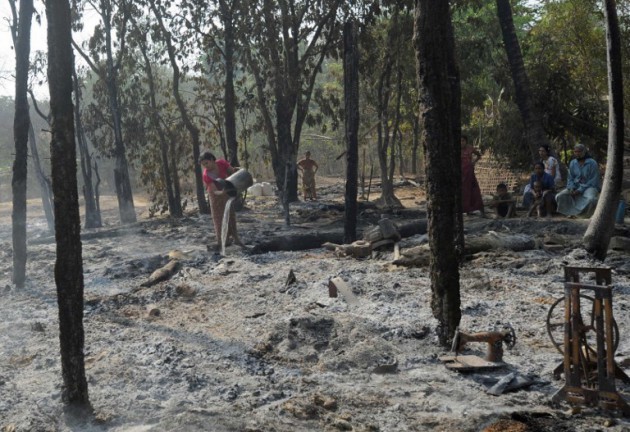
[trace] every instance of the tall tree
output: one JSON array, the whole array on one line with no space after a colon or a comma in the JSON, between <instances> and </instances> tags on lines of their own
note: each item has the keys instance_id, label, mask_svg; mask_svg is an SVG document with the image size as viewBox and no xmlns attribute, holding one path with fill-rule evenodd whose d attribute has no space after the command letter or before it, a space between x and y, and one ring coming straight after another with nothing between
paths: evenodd
<instances>
[{"instance_id":1,"label":"tall tree","mask_svg":"<svg viewBox=\"0 0 630 432\"><path fill-rule=\"evenodd\" d=\"M169 60L173 71L172 86L172 92L177 104L184 126L191 136L192 144L195 179L195 188L200 212L208 214L210 209L205 197L205 189L203 185L201 168L198 162L200 154L201 142L199 128L194 123L180 91L181 72L177 60L177 54L173 43L173 39L171 33L167 28L164 21L164 15L168 6L159 0L149 0L149 5L156 19L161 37L160 40L165 44Z\"/></svg>"},{"instance_id":2,"label":"tall tree","mask_svg":"<svg viewBox=\"0 0 630 432\"><path fill-rule=\"evenodd\" d=\"M221 67L223 74L221 83L223 91L221 120L225 123L219 128L222 148L225 147L226 159L234 166L239 166L236 121L238 102L236 92L236 76L239 59L239 34L242 16L246 16L248 11L243 10L243 0L191 0L181 4L185 8L183 27L194 29L193 38L200 38L197 42L208 58L213 57L215 53L221 60Z\"/></svg>"},{"instance_id":3,"label":"tall tree","mask_svg":"<svg viewBox=\"0 0 630 432\"><path fill-rule=\"evenodd\" d=\"M169 212L172 217L176 218L180 218L183 214L179 192L179 188L175 186L173 176L178 181L176 174L176 167L173 171L170 166L175 164L175 161L171 164L170 154L172 149L167 138L168 134L163 127L157 100L158 89L147 42L147 25L139 23L133 15L130 18L135 29L130 34L133 38L135 44L139 49L142 55L143 65L144 70L148 87L145 98L147 98L150 112L149 118L152 127L157 135L159 143L161 167L164 187L166 191Z\"/></svg>"},{"instance_id":4,"label":"tall tree","mask_svg":"<svg viewBox=\"0 0 630 432\"><path fill-rule=\"evenodd\" d=\"M520 44L517 37L512 14L512 9L510 4L510 0L496 0L497 8L497 13L502 32L504 44L508 59L515 89L516 102L520 112L525 127L527 142L532 158L536 159L540 145L549 145L549 141L543 127L541 115L534 105L528 76L525 68Z\"/></svg>"},{"instance_id":5,"label":"tall tree","mask_svg":"<svg viewBox=\"0 0 630 432\"><path fill-rule=\"evenodd\" d=\"M29 146L33 163L35 173L40 186L43 210L46 218L48 229L52 233L54 229L53 202L52 191L52 186L50 180L44 172L39 155L36 136L32 121L29 121ZM32 97L32 92L29 91Z\"/></svg>"},{"instance_id":6,"label":"tall tree","mask_svg":"<svg viewBox=\"0 0 630 432\"><path fill-rule=\"evenodd\" d=\"M344 51L344 88L345 122L346 158L347 163L345 201L344 226L344 243L350 243L356 240L357 208L358 180L358 139L359 117L359 52L357 44L357 23L353 20L349 20L344 25L343 31Z\"/></svg>"},{"instance_id":7,"label":"tall tree","mask_svg":"<svg viewBox=\"0 0 630 432\"><path fill-rule=\"evenodd\" d=\"M236 135L236 101L234 81L234 70L235 54L237 38L236 33L236 16L240 6L240 0L235 0L229 1L223 0L219 0L219 8L221 21L223 25L223 47L222 52L224 60L225 73L224 96L225 120L225 132L229 161L232 166L238 166L238 145Z\"/></svg>"},{"instance_id":8,"label":"tall tree","mask_svg":"<svg viewBox=\"0 0 630 432\"><path fill-rule=\"evenodd\" d=\"M453 32L448 0L416 0L414 40L418 70L419 104L421 123L423 127L422 138L425 156L429 243L431 252L430 269L432 292L431 305L434 317L438 320L438 336L441 343L446 344L452 338L461 318L458 255L456 245L456 217L458 210L457 199L461 184L459 145L456 131L460 126L454 123L452 114L460 103L459 94L454 94L451 79L455 65Z\"/></svg>"},{"instance_id":9,"label":"tall tree","mask_svg":"<svg viewBox=\"0 0 630 432\"><path fill-rule=\"evenodd\" d=\"M48 227L51 232L54 228L53 212L52 207L52 192L49 178L45 174L40 162L39 153L37 147L37 141L34 128L29 114L28 122L29 124L28 138L29 147L33 163L35 173L40 186L42 203L43 209L45 214ZM16 0L9 0L12 16L11 34L14 47L18 47L18 18ZM33 105L36 111L39 112L31 87L27 89L33 101ZM42 113L42 118L47 119ZM30 55L30 46L29 48L29 57Z\"/></svg>"},{"instance_id":10,"label":"tall tree","mask_svg":"<svg viewBox=\"0 0 630 432\"><path fill-rule=\"evenodd\" d=\"M297 170L296 163L302 129L307 119L316 78L326 57L333 47L339 33L339 24L336 19L338 8L343 2L339 0L327 0L319 2L304 2L296 0L249 0L243 2L244 9L249 10L247 28L241 32L243 48L246 54L249 67L254 76L258 97L258 106L261 112L278 189L288 195L288 201L297 201Z\"/></svg>"},{"instance_id":11,"label":"tall tree","mask_svg":"<svg viewBox=\"0 0 630 432\"><path fill-rule=\"evenodd\" d=\"M81 114L82 90L75 68L73 72L74 108L77 142L79 150L83 183L83 194L85 205L85 228L98 228L102 226L102 222L98 197L97 185L94 182L92 166L96 163L89 152L87 139L85 135Z\"/></svg>"},{"instance_id":12,"label":"tall tree","mask_svg":"<svg viewBox=\"0 0 630 432\"><path fill-rule=\"evenodd\" d=\"M395 1L394 8L386 33L386 42L383 66L377 79L376 88L376 108L378 116L377 129L377 151L381 175L381 196L380 201L382 205L400 207L400 201L394 196L393 177L395 164L396 140L396 131L400 116L400 101L402 96L400 92L402 81L401 69L399 64L402 38L401 19L401 2Z\"/></svg>"},{"instance_id":13,"label":"tall tree","mask_svg":"<svg viewBox=\"0 0 630 432\"><path fill-rule=\"evenodd\" d=\"M608 158L601 195L584 237L585 248L596 258L603 261L607 255L608 245L614 229L614 218L622 186L623 177L624 129L623 78L621 56L621 40L615 0L604 0L604 9L606 20L606 30L609 100L608 150L607 154Z\"/></svg>"},{"instance_id":14,"label":"tall tree","mask_svg":"<svg viewBox=\"0 0 630 432\"><path fill-rule=\"evenodd\" d=\"M375 19L375 23L362 32L362 80L366 106L371 106L373 112L376 135L376 150L380 170L381 190L380 204L387 207L400 207L401 203L394 194L393 180L397 161L402 170L403 135L402 130L408 120L407 113L413 113L417 98L414 88L417 78L415 69L408 59L413 57L413 49L409 35L413 32L413 2L406 0L395 0L384 3L380 13Z\"/></svg>"},{"instance_id":15,"label":"tall tree","mask_svg":"<svg viewBox=\"0 0 630 432\"><path fill-rule=\"evenodd\" d=\"M83 412L89 412L90 408L84 361L83 297L84 288L77 181L76 150L74 131L74 115L72 101L72 90L73 58L71 40L70 6L68 0L46 0L46 14L48 25L48 77L52 123L51 158L54 199L56 248L55 279L58 299L62 374L64 385L62 395L65 402L71 406Z\"/></svg>"},{"instance_id":16,"label":"tall tree","mask_svg":"<svg viewBox=\"0 0 630 432\"><path fill-rule=\"evenodd\" d=\"M29 66L31 25L33 12L33 0L20 0L18 22L13 24L17 26L17 42L15 47L16 57L15 104L14 130L15 157L13 166L12 189L13 196L12 223L13 257L13 270L12 279L17 288L24 288L27 256L26 237L26 206L28 137L30 126L30 119L28 101L28 74ZM15 8L15 3L11 2L12 7Z\"/></svg>"},{"instance_id":17,"label":"tall tree","mask_svg":"<svg viewBox=\"0 0 630 432\"><path fill-rule=\"evenodd\" d=\"M115 19L115 3L111 0L98 0L93 4L101 19L101 24L95 27L95 33L92 37L91 49L96 62L91 59L77 44L73 44L78 53L84 58L92 70L106 85L110 116L114 139L114 157L115 161L114 180L119 209L121 223L132 223L137 220L136 216L128 162L123 134L123 124L119 92L120 92L119 73L123 56L126 51L126 44L127 16L124 12L129 5L128 1L120 0L118 7L123 10L118 19ZM106 56L103 62L99 62L101 48ZM118 32L118 42L115 41L115 32ZM117 46L118 52L114 53Z\"/></svg>"}]
</instances>

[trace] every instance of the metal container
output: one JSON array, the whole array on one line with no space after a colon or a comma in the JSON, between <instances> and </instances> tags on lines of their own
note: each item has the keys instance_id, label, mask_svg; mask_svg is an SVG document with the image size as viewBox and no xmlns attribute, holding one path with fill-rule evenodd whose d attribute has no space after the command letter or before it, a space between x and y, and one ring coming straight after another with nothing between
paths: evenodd
<instances>
[{"instance_id":1,"label":"metal container","mask_svg":"<svg viewBox=\"0 0 630 432\"><path fill-rule=\"evenodd\" d=\"M228 196L233 197L244 191L249 187L253 185L253 179L251 175L246 169L240 169L228 177L223 181L223 188Z\"/></svg>"}]
</instances>

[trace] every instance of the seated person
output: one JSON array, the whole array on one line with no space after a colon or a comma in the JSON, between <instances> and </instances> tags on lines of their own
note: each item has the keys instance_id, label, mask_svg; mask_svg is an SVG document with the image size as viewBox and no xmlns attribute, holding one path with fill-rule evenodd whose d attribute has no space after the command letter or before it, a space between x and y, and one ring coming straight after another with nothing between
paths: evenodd
<instances>
[{"instance_id":1,"label":"seated person","mask_svg":"<svg viewBox=\"0 0 630 432\"><path fill-rule=\"evenodd\" d=\"M496 214L498 218L508 218L515 217L515 200L511 196L505 183L499 183L496 188L496 195L493 197L493 201L489 204L496 209Z\"/></svg>"},{"instance_id":2,"label":"seated person","mask_svg":"<svg viewBox=\"0 0 630 432\"><path fill-rule=\"evenodd\" d=\"M581 144L577 144L573 150L575 158L570 162L566 188L556 195L557 207L558 212L571 217L582 215L589 218L594 212L600 190L600 174L598 165L587 152L585 146Z\"/></svg>"},{"instance_id":3,"label":"seated person","mask_svg":"<svg viewBox=\"0 0 630 432\"><path fill-rule=\"evenodd\" d=\"M543 190L543 186L541 181L535 181L532 188L533 198L533 202L528 211L527 217L531 217L535 212L537 217L551 217L555 208L555 199L553 190Z\"/></svg>"},{"instance_id":4,"label":"seated person","mask_svg":"<svg viewBox=\"0 0 630 432\"><path fill-rule=\"evenodd\" d=\"M529 210L528 215L530 217L533 213L532 206L536 199L540 199L538 206L541 208L541 216L551 217L555 209L556 204L554 195L555 193L555 185L554 178L549 174L545 170L544 164L541 161L534 164L534 172L530 178L529 189L524 195L523 200L523 206ZM536 182L540 182L540 193L536 193L534 186Z\"/></svg>"}]
</instances>

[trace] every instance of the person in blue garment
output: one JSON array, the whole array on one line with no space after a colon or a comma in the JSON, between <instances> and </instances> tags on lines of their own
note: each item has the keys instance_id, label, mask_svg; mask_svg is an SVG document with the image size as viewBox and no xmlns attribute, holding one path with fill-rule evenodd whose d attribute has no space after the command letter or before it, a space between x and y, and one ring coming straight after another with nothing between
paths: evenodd
<instances>
[{"instance_id":1,"label":"person in blue garment","mask_svg":"<svg viewBox=\"0 0 630 432\"><path fill-rule=\"evenodd\" d=\"M524 195L523 206L528 209L528 217L534 214L541 216L551 217L556 208L555 193L555 182L553 177L545 171L545 164L541 161L534 164L534 172L530 179L528 191ZM538 188L534 187L538 184Z\"/></svg>"},{"instance_id":2,"label":"person in blue garment","mask_svg":"<svg viewBox=\"0 0 630 432\"><path fill-rule=\"evenodd\" d=\"M593 215L601 188L599 165L588 153L586 147L582 144L576 144L573 150L574 159L570 162L566 188L556 195L557 207L558 212L570 217L583 216L588 218Z\"/></svg>"}]
</instances>

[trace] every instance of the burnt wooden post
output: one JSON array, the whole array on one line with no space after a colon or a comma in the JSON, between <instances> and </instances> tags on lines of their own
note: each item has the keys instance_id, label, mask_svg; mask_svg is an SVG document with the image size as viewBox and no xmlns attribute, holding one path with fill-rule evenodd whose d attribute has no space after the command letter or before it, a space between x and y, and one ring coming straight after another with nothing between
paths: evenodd
<instances>
[{"instance_id":1,"label":"burnt wooden post","mask_svg":"<svg viewBox=\"0 0 630 432\"><path fill-rule=\"evenodd\" d=\"M345 111L346 158L347 164L345 199L344 228L344 243L351 243L357 239L356 227L357 223L357 211L358 207L357 200L358 190L357 186L358 168L358 138L359 116L359 56L356 41L356 23L351 20L344 24L343 34L344 46L344 89Z\"/></svg>"}]
</instances>

